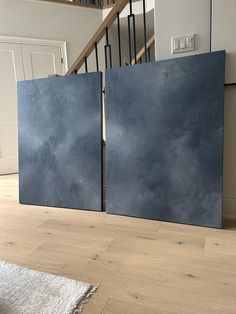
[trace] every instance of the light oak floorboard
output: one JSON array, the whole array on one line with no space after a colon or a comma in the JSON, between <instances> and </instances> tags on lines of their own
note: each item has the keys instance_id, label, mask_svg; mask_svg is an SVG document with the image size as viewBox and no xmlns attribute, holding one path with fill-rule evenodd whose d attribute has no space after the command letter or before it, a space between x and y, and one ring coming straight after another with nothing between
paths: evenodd
<instances>
[{"instance_id":1,"label":"light oak floorboard","mask_svg":"<svg viewBox=\"0 0 236 314\"><path fill-rule=\"evenodd\" d=\"M18 176L14 175L0 176L0 259L34 269L92 283L100 283L100 287L89 301L84 310L84 314L218 314L236 314L236 221L225 221L225 229L221 230L154 221L134 218L115 216L93 212L67 209L20 205L18 201Z\"/></svg>"}]
</instances>

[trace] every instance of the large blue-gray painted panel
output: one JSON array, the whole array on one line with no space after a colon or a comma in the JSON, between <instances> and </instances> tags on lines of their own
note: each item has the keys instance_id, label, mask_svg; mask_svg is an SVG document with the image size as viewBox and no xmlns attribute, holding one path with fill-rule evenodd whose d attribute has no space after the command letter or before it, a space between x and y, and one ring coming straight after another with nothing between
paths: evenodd
<instances>
[{"instance_id":1,"label":"large blue-gray painted panel","mask_svg":"<svg viewBox=\"0 0 236 314\"><path fill-rule=\"evenodd\" d=\"M222 51L168 60L122 68L107 70L106 75L107 144L107 212L117 214L147 218L212 227L222 227L222 182L224 87L224 65L225 53Z\"/></svg>"},{"instance_id":2,"label":"large blue-gray painted panel","mask_svg":"<svg viewBox=\"0 0 236 314\"><path fill-rule=\"evenodd\" d=\"M91 73L82 75L76 75L19 82L18 89L19 148L20 196L20 203L81 209L88 209L101 211L101 190L101 173L102 155L101 150L102 114L102 73Z\"/></svg>"}]
</instances>

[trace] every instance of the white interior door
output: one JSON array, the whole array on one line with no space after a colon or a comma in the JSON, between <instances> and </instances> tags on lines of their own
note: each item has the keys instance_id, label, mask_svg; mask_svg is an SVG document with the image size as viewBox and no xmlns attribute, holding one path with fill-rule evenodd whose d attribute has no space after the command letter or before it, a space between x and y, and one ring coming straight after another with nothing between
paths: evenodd
<instances>
[{"instance_id":1,"label":"white interior door","mask_svg":"<svg viewBox=\"0 0 236 314\"><path fill-rule=\"evenodd\" d=\"M60 75L64 75L63 69L61 48L56 46L52 47L53 46L39 45L31 45L25 44L27 45L22 45L22 53L24 66L25 76L26 80L32 79L36 79L48 77L48 75L56 74Z\"/></svg>"},{"instance_id":2,"label":"white interior door","mask_svg":"<svg viewBox=\"0 0 236 314\"><path fill-rule=\"evenodd\" d=\"M6 42L2 42L0 37L0 123L0 175L14 173L18 172L18 147L17 112L17 81L22 80L45 78L53 74L63 75L65 71L64 64L62 63L63 53L60 45L52 44L50 47L50 42L43 44L37 44L37 39L34 44L30 39L28 45L25 39L22 43L13 38L11 43L9 38Z\"/></svg>"},{"instance_id":3,"label":"white interior door","mask_svg":"<svg viewBox=\"0 0 236 314\"><path fill-rule=\"evenodd\" d=\"M0 174L14 173L18 171L18 149L17 142L18 144L17 127L17 95L16 90L17 80L24 80L24 75L22 59L21 48L19 44L0 43L0 116Z\"/></svg>"}]
</instances>

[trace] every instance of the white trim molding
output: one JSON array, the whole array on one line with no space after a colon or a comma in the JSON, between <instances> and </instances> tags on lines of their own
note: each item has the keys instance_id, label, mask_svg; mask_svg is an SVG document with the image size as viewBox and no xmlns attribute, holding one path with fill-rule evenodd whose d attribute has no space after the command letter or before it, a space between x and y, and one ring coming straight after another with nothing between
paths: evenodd
<instances>
[{"instance_id":1,"label":"white trim molding","mask_svg":"<svg viewBox=\"0 0 236 314\"><path fill-rule=\"evenodd\" d=\"M229 195L225 194L223 198L223 214L224 218L235 219L236 219L236 195Z\"/></svg>"},{"instance_id":2,"label":"white trim molding","mask_svg":"<svg viewBox=\"0 0 236 314\"><path fill-rule=\"evenodd\" d=\"M4 36L0 36L0 43L5 43L31 45L51 46L58 47L61 49L61 53L63 60L63 69L64 75L68 70L68 63L67 50L67 46L65 41L60 41L43 39L39 39L23 37Z\"/></svg>"}]
</instances>

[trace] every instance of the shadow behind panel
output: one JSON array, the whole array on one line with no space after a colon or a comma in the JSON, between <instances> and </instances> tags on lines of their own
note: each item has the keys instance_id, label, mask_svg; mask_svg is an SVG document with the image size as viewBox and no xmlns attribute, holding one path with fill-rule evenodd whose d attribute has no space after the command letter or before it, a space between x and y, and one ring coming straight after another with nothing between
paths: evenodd
<instances>
[{"instance_id":1,"label":"shadow behind panel","mask_svg":"<svg viewBox=\"0 0 236 314\"><path fill-rule=\"evenodd\" d=\"M20 82L18 88L19 144L20 198L20 203L27 204L97 210L101 211L102 197L102 169L102 137L102 73L91 73L89 74L68 76Z\"/></svg>"},{"instance_id":2,"label":"shadow behind panel","mask_svg":"<svg viewBox=\"0 0 236 314\"><path fill-rule=\"evenodd\" d=\"M193 56L110 70L106 71L107 151L107 212L117 214L214 227L222 227L222 170L223 132L224 78L225 52L221 51Z\"/></svg>"}]
</instances>

